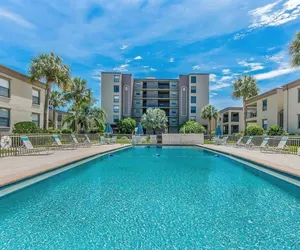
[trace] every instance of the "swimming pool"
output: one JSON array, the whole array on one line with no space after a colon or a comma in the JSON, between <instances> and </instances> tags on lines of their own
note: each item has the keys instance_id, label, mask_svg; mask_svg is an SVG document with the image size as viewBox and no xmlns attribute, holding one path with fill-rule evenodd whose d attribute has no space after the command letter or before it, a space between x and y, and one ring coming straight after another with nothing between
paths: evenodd
<instances>
[{"instance_id":1,"label":"swimming pool","mask_svg":"<svg viewBox=\"0 0 300 250\"><path fill-rule=\"evenodd\" d=\"M0 199L0 249L89 249L93 248L124 249L170 249L183 248L192 249L209 248L213 249L244 248L278 249L289 248L295 249L300 247L300 200L296 193L283 188L250 172L240 164L223 156L215 157L215 154L196 147L180 148L136 148L119 151L112 157L107 156L93 160L83 165L57 175L11 194Z\"/></svg>"}]
</instances>

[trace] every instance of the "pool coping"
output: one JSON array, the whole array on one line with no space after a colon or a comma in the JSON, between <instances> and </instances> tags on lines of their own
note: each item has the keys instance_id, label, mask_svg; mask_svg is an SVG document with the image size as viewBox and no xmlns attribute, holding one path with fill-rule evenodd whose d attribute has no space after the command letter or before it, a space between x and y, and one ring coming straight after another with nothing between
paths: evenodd
<instances>
[{"instance_id":1,"label":"pool coping","mask_svg":"<svg viewBox=\"0 0 300 250\"><path fill-rule=\"evenodd\" d=\"M270 163L253 159L249 159L236 153L233 153L225 152L221 150L213 148L208 147L204 145L197 144L196 146L200 147L206 150L210 150L215 152L218 153L228 155L234 157L238 159L241 159L247 162L261 166L272 171L274 171L286 176L296 179L300 181L300 175L298 175L298 174L283 168L284 167L279 167L275 166ZM300 157L299 160L300 162Z\"/></svg>"},{"instance_id":2,"label":"pool coping","mask_svg":"<svg viewBox=\"0 0 300 250\"><path fill-rule=\"evenodd\" d=\"M5 196L11 193L19 190L33 184L48 178L60 173L68 170L95 159L98 158L102 157L111 153L120 151L128 149L132 147L131 145L123 145L119 148L111 149L104 152L94 153L76 160L64 161L64 163L57 165L54 166L44 171L36 172L35 174L29 175L24 178L19 179L8 183L4 185L0 186L0 199Z\"/></svg>"}]
</instances>

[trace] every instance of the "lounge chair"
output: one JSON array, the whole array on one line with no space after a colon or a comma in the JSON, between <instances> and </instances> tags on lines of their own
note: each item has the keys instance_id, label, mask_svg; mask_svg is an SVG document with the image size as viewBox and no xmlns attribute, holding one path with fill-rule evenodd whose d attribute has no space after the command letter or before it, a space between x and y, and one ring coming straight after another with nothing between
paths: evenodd
<instances>
[{"instance_id":1,"label":"lounge chair","mask_svg":"<svg viewBox=\"0 0 300 250\"><path fill-rule=\"evenodd\" d=\"M156 135L150 135L150 143L153 144L157 144L157 139Z\"/></svg>"},{"instance_id":2,"label":"lounge chair","mask_svg":"<svg viewBox=\"0 0 300 250\"><path fill-rule=\"evenodd\" d=\"M84 135L85 139L85 142L90 145L93 146L91 145L95 146L99 146L103 144L100 142L92 142L87 134Z\"/></svg>"},{"instance_id":3,"label":"lounge chair","mask_svg":"<svg viewBox=\"0 0 300 250\"><path fill-rule=\"evenodd\" d=\"M241 143L240 144L236 144L236 147L240 147L251 148L249 147L253 146L252 139L253 141L253 136L250 136L245 144Z\"/></svg>"},{"instance_id":4,"label":"lounge chair","mask_svg":"<svg viewBox=\"0 0 300 250\"><path fill-rule=\"evenodd\" d=\"M117 141L117 136L113 136L110 140L110 144L116 143Z\"/></svg>"},{"instance_id":5,"label":"lounge chair","mask_svg":"<svg viewBox=\"0 0 300 250\"><path fill-rule=\"evenodd\" d=\"M30 140L27 136L22 136L20 137L22 144L22 145L20 148L19 153L22 155L46 155L53 154L54 152L54 151L47 147L43 148L34 148Z\"/></svg>"},{"instance_id":6,"label":"lounge chair","mask_svg":"<svg viewBox=\"0 0 300 250\"><path fill-rule=\"evenodd\" d=\"M239 147L245 144L242 143L243 137L240 137L236 143L234 145L235 147Z\"/></svg>"},{"instance_id":7,"label":"lounge chair","mask_svg":"<svg viewBox=\"0 0 300 250\"><path fill-rule=\"evenodd\" d=\"M268 145L270 138L267 137L263 139L262 143L258 146L257 146L252 143L250 144L248 148L251 149L258 149L262 150L267 147L268 147Z\"/></svg>"},{"instance_id":8,"label":"lounge chair","mask_svg":"<svg viewBox=\"0 0 300 250\"><path fill-rule=\"evenodd\" d=\"M107 139L103 136L100 136L100 143L101 145L106 144L108 143Z\"/></svg>"},{"instance_id":9,"label":"lounge chair","mask_svg":"<svg viewBox=\"0 0 300 250\"><path fill-rule=\"evenodd\" d=\"M64 149L69 150L67 149L73 150L77 148L75 144L74 143L70 144L62 144L62 143L58 135L53 135L53 138L55 146L59 149Z\"/></svg>"},{"instance_id":10,"label":"lounge chair","mask_svg":"<svg viewBox=\"0 0 300 250\"><path fill-rule=\"evenodd\" d=\"M91 144L86 142L86 141L82 143L79 143L75 135L72 134L71 136L73 144L74 144L78 147L91 147Z\"/></svg>"},{"instance_id":11,"label":"lounge chair","mask_svg":"<svg viewBox=\"0 0 300 250\"><path fill-rule=\"evenodd\" d=\"M261 149L261 152L278 153L290 153L290 147L287 146L288 138L289 137L282 137L278 145L276 146L278 147L266 147Z\"/></svg>"},{"instance_id":12,"label":"lounge chair","mask_svg":"<svg viewBox=\"0 0 300 250\"><path fill-rule=\"evenodd\" d=\"M133 139L133 144L140 144L141 142L141 137L139 136L133 136L132 141Z\"/></svg>"},{"instance_id":13,"label":"lounge chair","mask_svg":"<svg viewBox=\"0 0 300 250\"><path fill-rule=\"evenodd\" d=\"M224 137L222 138L218 137L214 137L213 141L214 141L216 145L227 145L227 143L228 137Z\"/></svg>"}]
</instances>

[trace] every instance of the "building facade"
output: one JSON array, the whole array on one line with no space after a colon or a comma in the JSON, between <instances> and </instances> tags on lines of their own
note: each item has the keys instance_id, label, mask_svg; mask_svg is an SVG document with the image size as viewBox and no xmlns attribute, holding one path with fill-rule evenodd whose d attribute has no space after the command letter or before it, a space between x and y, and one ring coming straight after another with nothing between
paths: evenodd
<instances>
[{"instance_id":1,"label":"building facade","mask_svg":"<svg viewBox=\"0 0 300 250\"><path fill-rule=\"evenodd\" d=\"M284 130L290 133L300 134L300 79L297 80L283 86L284 108L283 121L284 119L283 124Z\"/></svg>"},{"instance_id":2,"label":"building facade","mask_svg":"<svg viewBox=\"0 0 300 250\"><path fill-rule=\"evenodd\" d=\"M219 125L221 126L223 134L226 135L230 135L243 132L245 128L244 123L244 115L243 108L241 107L228 107L218 112L220 113L219 114Z\"/></svg>"},{"instance_id":3,"label":"building facade","mask_svg":"<svg viewBox=\"0 0 300 250\"><path fill-rule=\"evenodd\" d=\"M29 77L5 66L0 65L0 132L11 132L13 128L15 123L23 121L34 121L41 129L43 126L44 103L45 101L45 85L41 82L36 81L31 83Z\"/></svg>"},{"instance_id":4,"label":"building facade","mask_svg":"<svg viewBox=\"0 0 300 250\"><path fill-rule=\"evenodd\" d=\"M247 125L256 124L262 126L264 130L267 130L270 126L275 125L279 126L283 128L283 113L284 103L283 88L276 88L269 91L249 99L246 101L247 113Z\"/></svg>"},{"instance_id":5,"label":"building facade","mask_svg":"<svg viewBox=\"0 0 300 250\"><path fill-rule=\"evenodd\" d=\"M59 130L63 129L67 129L69 127L67 123L66 122L63 126L63 121L65 120L68 115L68 113L64 111L59 110L55 110L55 114L54 111L49 109L49 128L52 127L54 129L59 129Z\"/></svg>"},{"instance_id":6,"label":"building facade","mask_svg":"<svg viewBox=\"0 0 300 250\"><path fill-rule=\"evenodd\" d=\"M207 125L207 121L200 118L200 112L203 107L209 104L209 74L198 74L180 75L178 79L156 79L152 77L140 79L141 78L135 78L130 74L125 74L113 72L101 72L101 106L106 112L110 123L114 124L124 117L131 117L140 122L142 114L145 113L147 108L159 108L165 111L168 118L168 128L169 132L178 132L179 125L189 120L194 120L204 125Z\"/></svg>"}]
</instances>

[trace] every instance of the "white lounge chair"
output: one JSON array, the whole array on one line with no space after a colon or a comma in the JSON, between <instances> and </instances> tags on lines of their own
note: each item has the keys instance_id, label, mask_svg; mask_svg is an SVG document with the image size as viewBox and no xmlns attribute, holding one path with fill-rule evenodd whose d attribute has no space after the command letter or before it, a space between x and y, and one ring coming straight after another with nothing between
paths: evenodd
<instances>
[{"instance_id":1,"label":"white lounge chair","mask_svg":"<svg viewBox=\"0 0 300 250\"><path fill-rule=\"evenodd\" d=\"M66 150L70 149L73 150L77 148L75 144L74 143L70 144L62 144L61 140L60 140L59 136L54 134L52 137L53 137L54 143L58 149L68 149Z\"/></svg>"},{"instance_id":2,"label":"white lounge chair","mask_svg":"<svg viewBox=\"0 0 300 250\"><path fill-rule=\"evenodd\" d=\"M132 141L133 139L133 144L140 144L141 142L141 137L139 136L133 136Z\"/></svg>"},{"instance_id":3,"label":"white lounge chair","mask_svg":"<svg viewBox=\"0 0 300 250\"><path fill-rule=\"evenodd\" d=\"M91 147L91 144L86 142L86 141L82 143L79 143L76 136L72 134L71 136L73 144L74 144L78 147Z\"/></svg>"},{"instance_id":4,"label":"white lounge chair","mask_svg":"<svg viewBox=\"0 0 300 250\"><path fill-rule=\"evenodd\" d=\"M258 149L262 150L267 147L268 147L268 145L270 138L266 137L267 138L264 138L261 144L262 145L256 146L253 144L252 143L249 147L249 149Z\"/></svg>"},{"instance_id":5,"label":"white lounge chair","mask_svg":"<svg viewBox=\"0 0 300 250\"><path fill-rule=\"evenodd\" d=\"M236 143L234 145L235 147L239 147L243 145L242 141L243 139L243 137L240 137Z\"/></svg>"},{"instance_id":6,"label":"white lounge chair","mask_svg":"<svg viewBox=\"0 0 300 250\"><path fill-rule=\"evenodd\" d=\"M19 153L22 155L47 155L52 154L55 152L49 148L50 147L40 148L34 148L30 140L27 136L20 136L20 137L22 144L20 148Z\"/></svg>"},{"instance_id":7,"label":"white lounge chair","mask_svg":"<svg viewBox=\"0 0 300 250\"><path fill-rule=\"evenodd\" d=\"M278 147L266 147L261 150L261 152L278 153L290 153L290 147L287 146L288 138L289 137L282 137L278 145L276 146Z\"/></svg>"},{"instance_id":8,"label":"white lounge chair","mask_svg":"<svg viewBox=\"0 0 300 250\"><path fill-rule=\"evenodd\" d=\"M111 145L112 144L117 142L117 136L113 136L110 140Z\"/></svg>"},{"instance_id":9,"label":"white lounge chair","mask_svg":"<svg viewBox=\"0 0 300 250\"><path fill-rule=\"evenodd\" d=\"M99 142L92 142L87 134L84 135L85 139L85 142L91 145L92 146L93 145L94 146L98 146L103 145Z\"/></svg>"},{"instance_id":10,"label":"white lounge chair","mask_svg":"<svg viewBox=\"0 0 300 250\"><path fill-rule=\"evenodd\" d=\"M104 145L102 144L107 144L110 142L107 140L108 139L103 136L100 136L100 144Z\"/></svg>"},{"instance_id":11,"label":"white lounge chair","mask_svg":"<svg viewBox=\"0 0 300 250\"><path fill-rule=\"evenodd\" d=\"M245 144L243 143L238 144L237 142L236 147L244 147L248 148L252 146L253 145L252 140L253 140L253 136L250 136Z\"/></svg>"}]
</instances>

